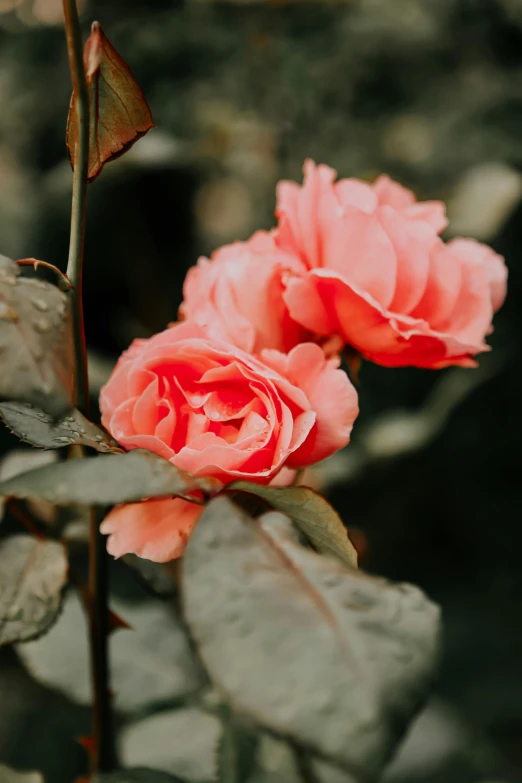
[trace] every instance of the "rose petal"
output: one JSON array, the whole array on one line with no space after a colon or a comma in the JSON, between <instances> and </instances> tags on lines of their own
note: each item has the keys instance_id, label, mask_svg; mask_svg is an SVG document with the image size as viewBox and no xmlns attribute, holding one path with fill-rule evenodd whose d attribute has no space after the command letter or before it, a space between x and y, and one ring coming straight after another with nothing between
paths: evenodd
<instances>
[{"instance_id":1,"label":"rose petal","mask_svg":"<svg viewBox=\"0 0 522 783\"><path fill-rule=\"evenodd\" d=\"M108 536L107 549L110 554L117 558L129 553L133 553L143 558L157 562L165 562L181 556L189 537L203 510L201 506L178 498L170 499L149 500L115 507L107 516L100 526L101 533Z\"/></svg>"}]
</instances>

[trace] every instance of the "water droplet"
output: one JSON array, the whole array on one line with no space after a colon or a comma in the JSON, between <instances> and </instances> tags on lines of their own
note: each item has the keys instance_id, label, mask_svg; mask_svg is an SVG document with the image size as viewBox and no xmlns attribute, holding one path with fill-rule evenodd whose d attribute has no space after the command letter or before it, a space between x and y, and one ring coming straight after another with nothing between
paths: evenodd
<instances>
[{"instance_id":1,"label":"water droplet","mask_svg":"<svg viewBox=\"0 0 522 783\"><path fill-rule=\"evenodd\" d=\"M15 621L21 619L23 613L21 609L18 605L14 604L10 607L9 607L5 615L6 619L10 621Z\"/></svg>"},{"instance_id":2,"label":"water droplet","mask_svg":"<svg viewBox=\"0 0 522 783\"><path fill-rule=\"evenodd\" d=\"M51 328L51 322L44 318L42 318L33 323L34 329L39 332L42 333L48 332Z\"/></svg>"},{"instance_id":3,"label":"water droplet","mask_svg":"<svg viewBox=\"0 0 522 783\"><path fill-rule=\"evenodd\" d=\"M17 279L14 275L4 272L2 275L2 279L4 283L11 286L15 286L17 283Z\"/></svg>"},{"instance_id":4,"label":"water droplet","mask_svg":"<svg viewBox=\"0 0 522 783\"><path fill-rule=\"evenodd\" d=\"M326 574L323 579L324 586L328 588L333 588L338 586L342 580L340 576L336 574Z\"/></svg>"},{"instance_id":5,"label":"water droplet","mask_svg":"<svg viewBox=\"0 0 522 783\"><path fill-rule=\"evenodd\" d=\"M73 441L70 437L64 436L58 436L53 439L54 441L66 444L70 444L74 442Z\"/></svg>"},{"instance_id":6,"label":"water droplet","mask_svg":"<svg viewBox=\"0 0 522 783\"><path fill-rule=\"evenodd\" d=\"M50 309L48 304L44 299L40 298L36 298L36 299L31 300L32 305L38 310L42 312L46 312Z\"/></svg>"},{"instance_id":7,"label":"water droplet","mask_svg":"<svg viewBox=\"0 0 522 783\"><path fill-rule=\"evenodd\" d=\"M104 441L104 436L101 434L96 434L95 436L95 440L100 443Z\"/></svg>"}]
</instances>

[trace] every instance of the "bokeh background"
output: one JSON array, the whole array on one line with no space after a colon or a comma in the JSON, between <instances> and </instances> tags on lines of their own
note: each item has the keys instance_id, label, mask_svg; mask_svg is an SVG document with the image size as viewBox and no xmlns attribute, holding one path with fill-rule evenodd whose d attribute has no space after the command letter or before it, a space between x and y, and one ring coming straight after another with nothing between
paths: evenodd
<instances>
[{"instance_id":1,"label":"bokeh background","mask_svg":"<svg viewBox=\"0 0 522 783\"><path fill-rule=\"evenodd\" d=\"M434 697L415 725L385 779L390 783L515 783L522 780L522 416L522 309L522 0L347 0L343 2L215 2L199 0L85 0L81 5L86 34L92 19L98 19L142 86L157 126L124 157L110 164L89 190L85 283L86 323L93 387L99 388L118 355L135 336L148 336L176 318L186 268L220 245L274 225L275 184L281 178L299 179L306 156L335 167L341 175L371 179L384 171L413 189L420 198L446 199L451 224L447 234L477 237L505 255L510 272L508 300L495 321L492 353L482 357L479 370L391 370L363 364L360 385L361 412L350 448L315 471L309 478L327 492L353 532L367 570L396 579L414 581L443 606L445 632L443 665ZM63 142L70 87L59 0L0 0L0 252L15 258L34 256L66 268L71 175ZM75 738L89 732L89 709L33 680L12 650L0 655L0 762L44 771L50 783L70 783L83 771L84 753ZM173 737L154 747L150 733L123 743L133 762L146 762L164 768ZM114 587L138 610L145 599L123 565L114 567ZM283 757L274 750L263 781L292 783ZM2 452L17 446L11 435L1 432ZM78 651L65 640L65 658L74 662ZM197 783L203 773L189 764L188 776ZM185 729L186 743L205 728Z\"/></svg>"}]
</instances>

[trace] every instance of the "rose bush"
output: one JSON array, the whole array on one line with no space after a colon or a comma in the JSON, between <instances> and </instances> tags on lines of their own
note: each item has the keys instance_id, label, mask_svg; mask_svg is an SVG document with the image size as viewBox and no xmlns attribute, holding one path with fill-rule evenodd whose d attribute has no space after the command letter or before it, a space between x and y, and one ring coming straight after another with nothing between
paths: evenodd
<instances>
[{"instance_id":1,"label":"rose bush","mask_svg":"<svg viewBox=\"0 0 522 783\"><path fill-rule=\"evenodd\" d=\"M336 334L371 360L387 366L413 365L437 369L451 364L473 366L472 355L488 349L483 339L491 330L492 317L505 298L507 272L503 259L488 247L472 240L459 239L444 243L438 235L446 226L443 204L436 202L416 203L412 193L383 175L372 185L353 179L335 181L336 173L332 168L306 161L303 187L291 182L279 182L276 213L279 219L276 241L283 251L296 255L308 268L307 274L293 276L287 280L283 297L292 318L316 334L325 336Z\"/></svg>"},{"instance_id":2,"label":"rose bush","mask_svg":"<svg viewBox=\"0 0 522 783\"><path fill-rule=\"evenodd\" d=\"M237 478L267 484L284 468L296 469L310 465L330 455L349 442L352 426L358 412L357 395L346 374L338 368L339 359L327 359L320 347L312 343L302 343L286 354L273 350L262 351L258 359L231 344L210 338L199 325L186 321L146 340L136 340L122 356L100 396L103 425L125 449L146 448L166 458L179 468L200 476L211 476L226 484ZM177 499L142 503L114 510L104 522L103 532L110 534L109 551L116 555L131 551L153 559L167 559L179 555L197 517L198 507Z\"/></svg>"},{"instance_id":3,"label":"rose bush","mask_svg":"<svg viewBox=\"0 0 522 783\"><path fill-rule=\"evenodd\" d=\"M286 280L292 275L305 275L306 267L300 259L284 252L276 245L272 235L264 231L258 231L246 242L238 242L223 247L216 251L210 259L200 258L197 265L191 268L186 277L183 291L184 300L180 310L180 316L204 327L213 338L225 340L248 352L258 353L265 348L275 349L286 352L299 343L308 340L311 334L291 318L283 298Z\"/></svg>"}]
</instances>

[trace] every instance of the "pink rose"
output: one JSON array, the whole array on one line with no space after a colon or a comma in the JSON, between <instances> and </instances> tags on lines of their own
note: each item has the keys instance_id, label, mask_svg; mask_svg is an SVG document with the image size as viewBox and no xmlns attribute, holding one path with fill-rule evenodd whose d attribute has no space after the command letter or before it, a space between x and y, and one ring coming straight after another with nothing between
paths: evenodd
<instances>
[{"instance_id":1,"label":"pink rose","mask_svg":"<svg viewBox=\"0 0 522 783\"><path fill-rule=\"evenodd\" d=\"M103 425L125 449L146 448L166 458L179 468L200 476L213 476L225 484L237 478L267 484L284 468L296 469L310 465L330 455L348 443L353 423L358 413L357 395L346 374L338 368L338 360L326 358L321 348L314 343L302 343L285 355L273 350L262 352L258 359L230 344L209 338L200 326L185 321L147 340L136 340L120 359L110 379L101 391L100 402ZM199 507L177 498L132 504L114 509L103 524L103 532L110 534L108 549L114 555L132 552L157 561L179 556L198 516Z\"/></svg>"},{"instance_id":2,"label":"pink rose","mask_svg":"<svg viewBox=\"0 0 522 783\"><path fill-rule=\"evenodd\" d=\"M166 562L181 556L190 535L203 510L203 506L178 498L163 498L116 506L107 516L100 526L101 532L109 537L107 543L107 552L117 558L132 552L142 558L157 562Z\"/></svg>"},{"instance_id":3,"label":"pink rose","mask_svg":"<svg viewBox=\"0 0 522 783\"><path fill-rule=\"evenodd\" d=\"M257 354L264 348L271 348L287 352L297 344L309 338L309 334L301 326L291 319L283 298L285 280L292 274L306 274L306 266L297 258L282 251L268 232L258 231L246 242L238 242L222 247L214 253L211 259L200 258L198 264L189 270L184 285L184 301L179 312L183 318L203 326L213 338L227 341L248 352Z\"/></svg>"},{"instance_id":4,"label":"pink rose","mask_svg":"<svg viewBox=\"0 0 522 783\"><path fill-rule=\"evenodd\" d=\"M287 281L284 298L292 318L317 335L327 336L337 334L371 360L387 366L411 365L434 368L455 364L473 366L472 355L488 349L483 339L490 332L493 313L500 307L505 297L507 272L502 258L488 247L472 240L454 240L445 244L437 234L446 227L443 204L436 202L416 203L412 193L386 177L381 177L372 185L353 179L335 181L336 174L331 168L306 161L304 186L282 181L278 188L277 214L279 223L276 239L281 249L297 255L308 268L306 276L295 276Z\"/></svg>"}]
</instances>

